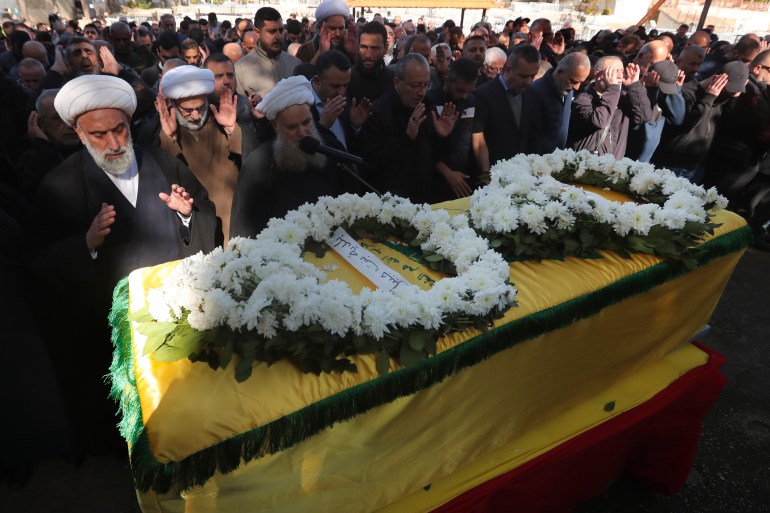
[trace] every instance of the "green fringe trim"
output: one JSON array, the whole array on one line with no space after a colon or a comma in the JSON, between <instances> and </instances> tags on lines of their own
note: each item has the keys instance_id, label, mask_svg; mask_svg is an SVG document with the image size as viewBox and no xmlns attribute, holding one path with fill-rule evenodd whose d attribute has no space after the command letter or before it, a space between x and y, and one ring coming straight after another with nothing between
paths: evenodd
<instances>
[{"instance_id":1,"label":"green fringe trim","mask_svg":"<svg viewBox=\"0 0 770 513\"><path fill-rule=\"evenodd\" d=\"M440 382L464 368L470 367L517 344L568 325L574 321L592 316L604 308L629 297L643 293L662 283L691 272L679 263L664 261L594 292L506 324L410 367L400 369L322 400L272 422L209 447L181 461L164 464L154 459L142 422L141 407L135 384L128 306L128 292L127 279L122 280L116 288L110 322L113 328L114 357L112 367L112 397L119 401L123 419L120 424L121 433L131 445L131 461L136 488L144 493L151 489L161 494L172 488L182 490L203 484L217 472L225 474L238 468L241 464L291 447L331 426L401 397L410 395ZM702 266L717 258L742 250L750 243L752 235L748 226L708 241L701 246L698 262Z\"/></svg>"}]
</instances>

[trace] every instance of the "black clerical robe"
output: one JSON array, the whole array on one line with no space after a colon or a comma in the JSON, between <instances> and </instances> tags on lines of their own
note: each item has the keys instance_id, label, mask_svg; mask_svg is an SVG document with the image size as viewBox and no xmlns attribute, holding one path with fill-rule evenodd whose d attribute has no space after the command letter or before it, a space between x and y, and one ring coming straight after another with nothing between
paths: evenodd
<instances>
[{"instance_id":1,"label":"black clerical robe","mask_svg":"<svg viewBox=\"0 0 770 513\"><path fill-rule=\"evenodd\" d=\"M35 264L47 342L63 389L79 450L86 452L114 451L118 441L114 415L115 405L108 398L103 376L107 374L112 352L107 321L113 289L120 278L135 269L181 258L202 251L211 251L222 237L221 229L205 190L181 162L158 150L135 147L139 171L137 204L134 208L85 150L79 151L45 176L35 197L36 237L39 248ZM88 252L85 235L103 203L115 205L116 220L95 258ZM184 226L177 213L170 210L157 195L161 192L170 193L171 183L183 186L194 199L193 213L189 229Z\"/></svg>"}]
</instances>

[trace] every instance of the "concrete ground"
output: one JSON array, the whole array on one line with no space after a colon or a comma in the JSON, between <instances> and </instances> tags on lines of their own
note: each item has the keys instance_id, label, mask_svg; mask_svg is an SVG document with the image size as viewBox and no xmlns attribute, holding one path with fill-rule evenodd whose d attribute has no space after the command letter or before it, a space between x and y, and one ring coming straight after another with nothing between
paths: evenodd
<instances>
[{"instance_id":1,"label":"concrete ground","mask_svg":"<svg viewBox=\"0 0 770 513\"><path fill-rule=\"evenodd\" d=\"M604 494L576 508L576 513L749 513L770 512L770 352L768 348L770 325L770 254L750 248L739 264L724 293L711 322L713 330L703 342L728 357L722 369L729 381L706 419L693 469L686 487L672 498L645 489L630 478L621 476ZM9 489L7 483L0 484L0 513L138 513L127 459L91 458L78 469L62 461L48 461L37 466L28 484L21 489ZM14 443L5 439L3 444Z\"/></svg>"}]
</instances>

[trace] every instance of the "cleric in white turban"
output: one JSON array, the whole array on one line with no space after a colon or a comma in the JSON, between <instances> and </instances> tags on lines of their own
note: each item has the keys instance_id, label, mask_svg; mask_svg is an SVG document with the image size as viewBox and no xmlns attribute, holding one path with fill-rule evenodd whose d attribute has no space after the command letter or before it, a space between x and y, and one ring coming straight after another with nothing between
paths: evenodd
<instances>
[{"instance_id":1,"label":"cleric in white turban","mask_svg":"<svg viewBox=\"0 0 770 513\"><path fill-rule=\"evenodd\" d=\"M311 83L303 76L294 76L282 80L270 91L256 107L257 110L265 115L268 120L274 120L279 112L293 105L305 104L312 105L314 98Z\"/></svg>"},{"instance_id":2,"label":"cleric in white turban","mask_svg":"<svg viewBox=\"0 0 770 513\"><path fill-rule=\"evenodd\" d=\"M165 97L174 100L210 94L214 91L215 79L213 72L208 69L203 69L190 65L186 65L177 67L163 74L160 85L160 89Z\"/></svg>"},{"instance_id":3,"label":"cleric in white turban","mask_svg":"<svg viewBox=\"0 0 770 513\"><path fill-rule=\"evenodd\" d=\"M134 90L126 81L111 75L83 75L67 82L57 94L54 101L54 106L61 119L69 125L74 126L81 115L87 112L100 109L117 109L126 113L130 119L136 109L137 105L137 99Z\"/></svg>"},{"instance_id":4,"label":"cleric in white turban","mask_svg":"<svg viewBox=\"0 0 770 513\"><path fill-rule=\"evenodd\" d=\"M306 152L301 141L306 138L314 138L310 145L318 147L318 143L343 149L330 130L325 129L323 138L316 126L311 109L314 98L309 80L302 76L295 76L279 81L255 108L268 119L276 134L274 138L264 141L243 161L233 200L231 219L231 236L254 237L261 231L272 217L282 217L288 212L305 203L314 203L322 196L333 196L352 191L348 188L336 161L312 150Z\"/></svg>"},{"instance_id":5,"label":"cleric in white turban","mask_svg":"<svg viewBox=\"0 0 770 513\"><path fill-rule=\"evenodd\" d=\"M344 0L325 0L317 6L315 15L318 31L315 36L300 47L295 56L303 62L309 62L314 64L319 56L329 50L336 50L345 54L354 62L358 59L357 51L353 55L346 51L344 42L347 32L347 27L350 17L350 9Z\"/></svg>"},{"instance_id":6,"label":"cleric in white turban","mask_svg":"<svg viewBox=\"0 0 770 513\"><path fill-rule=\"evenodd\" d=\"M333 16L343 16L347 21L350 17L350 9L344 0L325 0L319 4L316 10L315 17L317 22L323 22Z\"/></svg>"}]
</instances>

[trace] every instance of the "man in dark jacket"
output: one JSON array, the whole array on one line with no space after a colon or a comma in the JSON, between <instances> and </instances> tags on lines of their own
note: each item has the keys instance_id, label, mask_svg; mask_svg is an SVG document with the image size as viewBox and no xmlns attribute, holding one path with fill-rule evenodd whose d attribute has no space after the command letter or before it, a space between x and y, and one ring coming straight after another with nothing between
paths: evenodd
<instances>
[{"instance_id":1,"label":"man in dark jacket","mask_svg":"<svg viewBox=\"0 0 770 513\"><path fill-rule=\"evenodd\" d=\"M576 150L587 150L601 155L612 154L619 159L623 157L626 149L629 126L631 122L641 124L650 120L652 115L651 106L644 87L639 81L639 67L633 63L629 64L626 71L628 77L624 78L622 59L609 55L598 60L594 67L594 82L574 98L567 145Z\"/></svg>"},{"instance_id":2,"label":"man in dark jacket","mask_svg":"<svg viewBox=\"0 0 770 513\"><path fill-rule=\"evenodd\" d=\"M557 148L565 148L570 120L572 103L574 96L590 73L591 69L590 61L586 55L579 52L575 52L564 57L555 69L548 70L544 76L533 82L532 88L540 97L543 110L543 136L548 145L543 151L550 152Z\"/></svg>"},{"instance_id":3,"label":"man in dark jacket","mask_svg":"<svg viewBox=\"0 0 770 513\"><path fill-rule=\"evenodd\" d=\"M435 137L446 137L451 133L455 122L455 108L453 104L445 105L439 117L432 103L424 102L430 83L430 68L424 57L418 54L408 54L398 61L394 88L374 103L373 112L361 132L361 143L365 160L371 165L371 179L374 186L382 192L388 192L408 198L416 203L430 200L434 160L432 142Z\"/></svg>"},{"instance_id":4,"label":"man in dark jacket","mask_svg":"<svg viewBox=\"0 0 770 513\"><path fill-rule=\"evenodd\" d=\"M726 73L715 75L701 82L693 81L685 84L682 88L686 112L682 124L678 126L666 124L658 147L653 155L651 162L657 166L669 168L680 176L685 176L696 184L703 180L703 167L714 137L718 120L722 114L734 108L738 96L745 88L745 81L748 76L747 66L736 61L725 66Z\"/></svg>"},{"instance_id":5,"label":"man in dark jacket","mask_svg":"<svg viewBox=\"0 0 770 513\"><path fill-rule=\"evenodd\" d=\"M532 45L518 45L509 56L503 73L475 90L476 110L472 140L472 145L475 158L482 173L488 172L491 165L500 160L508 159L520 153L541 153L547 149L542 136L542 121L540 99L537 93L529 88L539 70L540 52Z\"/></svg>"},{"instance_id":6,"label":"man in dark jacket","mask_svg":"<svg viewBox=\"0 0 770 513\"><path fill-rule=\"evenodd\" d=\"M471 146L472 132L475 115L475 98L472 93L478 76L478 68L475 62L467 58L461 58L451 63L442 86L433 89L427 93L428 101L434 105L441 106L451 102L455 105L458 119L451 133L445 138L434 139L435 169L429 202L434 203L471 195L474 189L480 186L478 169L474 160Z\"/></svg>"},{"instance_id":7,"label":"man in dark jacket","mask_svg":"<svg viewBox=\"0 0 770 513\"><path fill-rule=\"evenodd\" d=\"M359 36L359 59L352 68L351 80L348 89L348 97L359 102L365 98L372 102L374 102L393 86L394 73L386 67L383 59L387 42L387 32L382 24L375 22L369 22L361 30Z\"/></svg>"}]
</instances>

